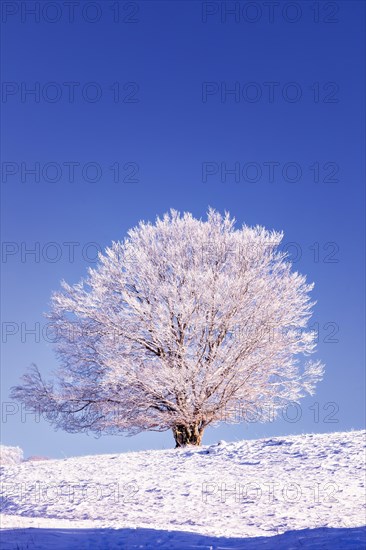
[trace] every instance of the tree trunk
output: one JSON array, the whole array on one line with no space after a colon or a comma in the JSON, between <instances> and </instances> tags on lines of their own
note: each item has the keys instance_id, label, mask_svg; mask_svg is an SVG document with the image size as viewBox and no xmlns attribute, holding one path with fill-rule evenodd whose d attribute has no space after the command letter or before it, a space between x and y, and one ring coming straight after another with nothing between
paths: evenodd
<instances>
[{"instance_id":1,"label":"tree trunk","mask_svg":"<svg viewBox=\"0 0 366 550\"><path fill-rule=\"evenodd\" d=\"M176 448L183 447L187 445L193 445L197 446L201 445L203 434L204 428L199 426L198 424L188 426L184 425L178 425L173 428L173 433L176 444Z\"/></svg>"}]
</instances>

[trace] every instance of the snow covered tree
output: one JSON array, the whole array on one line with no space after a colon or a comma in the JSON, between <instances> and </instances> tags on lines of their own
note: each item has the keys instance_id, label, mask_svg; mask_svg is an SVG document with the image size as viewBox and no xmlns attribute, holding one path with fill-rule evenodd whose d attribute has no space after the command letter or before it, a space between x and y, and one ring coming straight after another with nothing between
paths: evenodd
<instances>
[{"instance_id":1,"label":"snow covered tree","mask_svg":"<svg viewBox=\"0 0 366 550\"><path fill-rule=\"evenodd\" d=\"M306 283L305 277L293 271L288 256L279 249L283 234L257 226L236 228L234 219L210 208L206 222L195 219L190 213L180 214L173 210L154 224L142 222L130 231L123 242L115 242L100 255L98 267L89 270L87 278L72 286L62 282L62 291L53 294L51 312L48 316L56 334L56 350L60 363L55 382L45 382L34 365L23 377L22 384L12 388L12 397L43 413L54 426L70 432L121 433L133 434L146 430L172 430L177 447L200 444L205 427L220 420L233 421L237 403L271 405L275 411L290 401L296 401L306 393L313 393L317 381L322 378L323 366L317 361L302 362L301 357L315 352L316 334L307 328L313 304L308 297L313 285Z\"/></svg>"}]
</instances>

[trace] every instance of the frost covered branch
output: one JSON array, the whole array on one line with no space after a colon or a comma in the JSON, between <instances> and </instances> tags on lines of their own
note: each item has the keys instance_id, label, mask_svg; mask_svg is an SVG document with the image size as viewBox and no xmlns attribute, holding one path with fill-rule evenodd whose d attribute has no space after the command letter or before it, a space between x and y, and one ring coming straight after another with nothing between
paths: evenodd
<instances>
[{"instance_id":1,"label":"frost covered branch","mask_svg":"<svg viewBox=\"0 0 366 550\"><path fill-rule=\"evenodd\" d=\"M56 349L60 364L55 383L45 383L35 367L23 377L23 384L12 389L12 396L48 413L55 426L71 432L120 433L134 434L144 430L172 430L178 446L190 443L199 444L206 425L221 420L223 411L234 410L237 402L268 404L278 409L285 401L297 401L305 392L312 393L323 372L323 366L318 362L303 363L302 357L315 352L316 334L307 328L313 305L308 296L314 285L307 283L305 277L294 271L286 255L278 250L283 234L257 226L234 229L235 219L209 209L207 221L198 220L188 213L181 215L173 210L154 224L142 222L130 231L123 242L115 242L99 258L98 267L89 270L87 278L74 286L63 283L62 290L53 295L50 318L57 333Z\"/></svg>"}]
</instances>

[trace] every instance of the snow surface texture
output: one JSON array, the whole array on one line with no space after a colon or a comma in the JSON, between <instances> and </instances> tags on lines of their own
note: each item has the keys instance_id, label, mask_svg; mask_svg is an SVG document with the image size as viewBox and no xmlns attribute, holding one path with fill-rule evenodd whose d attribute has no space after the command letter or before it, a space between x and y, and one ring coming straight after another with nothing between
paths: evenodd
<instances>
[{"instance_id":1,"label":"snow surface texture","mask_svg":"<svg viewBox=\"0 0 366 550\"><path fill-rule=\"evenodd\" d=\"M364 457L365 431L281 437L192 448L80 457L7 465L3 467L2 492L1 549L85 549L90 548L121 549L154 548L175 549L278 549L310 548L319 549L365 549L365 542Z\"/></svg>"}]
</instances>

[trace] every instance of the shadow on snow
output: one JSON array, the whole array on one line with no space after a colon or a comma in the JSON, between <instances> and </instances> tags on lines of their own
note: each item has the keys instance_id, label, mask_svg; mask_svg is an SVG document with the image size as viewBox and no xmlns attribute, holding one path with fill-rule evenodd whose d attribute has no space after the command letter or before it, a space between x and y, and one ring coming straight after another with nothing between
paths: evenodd
<instances>
[{"instance_id":1,"label":"shadow on snow","mask_svg":"<svg viewBox=\"0 0 366 550\"><path fill-rule=\"evenodd\" d=\"M52 548L58 550L74 550L99 549L108 550L119 549L123 550L154 549L188 550L192 549L213 550L239 549L248 550L274 549L289 550L304 548L320 550L366 549L366 528L362 527L350 528L323 528L289 531L283 534L267 537L241 538L212 537L189 532L146 529L49 529L35 528L0 530L0 550L48 550Z\"/></svg>"}]
</instances>

